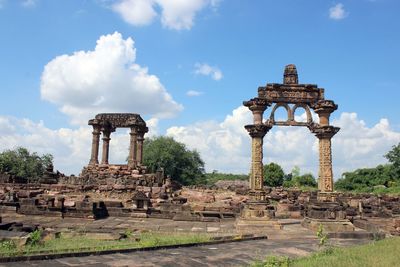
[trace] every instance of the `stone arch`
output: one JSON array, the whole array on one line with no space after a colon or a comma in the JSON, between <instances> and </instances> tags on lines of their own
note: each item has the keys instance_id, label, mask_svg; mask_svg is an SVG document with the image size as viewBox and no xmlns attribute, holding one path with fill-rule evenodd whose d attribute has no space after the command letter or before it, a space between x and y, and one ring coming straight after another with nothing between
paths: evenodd
<instances>
[{"instance_id":1,"label":"stone arch","mask_svg":"<svg viewBox=\"0 0 400 267\"><path fill-rule=\"evenodd\" d=\"M306 113L307 119L307 123L312 123L313 121L311 112L309 106L305 104L301 103L296 103L298 104L295 104L292 110L292 115L293 121L295 117L295 113L297 109L298 107L299 109L299 107L304 109Z\"/></svg>"},{"instance_id":2,"label":"stone arch","mask_svg":"<svg viewBox=\"0 0 400 267\"><path fill-rule=\"evenodd\" d=\"M280 107L284 107L286 110L288 115L287 120L287 122L293 121L292 110L288 104L286 103L277 103L273 108L271 112L269 121L273 123L275 123L275 111Z\"/></svg>"}]
</instances>

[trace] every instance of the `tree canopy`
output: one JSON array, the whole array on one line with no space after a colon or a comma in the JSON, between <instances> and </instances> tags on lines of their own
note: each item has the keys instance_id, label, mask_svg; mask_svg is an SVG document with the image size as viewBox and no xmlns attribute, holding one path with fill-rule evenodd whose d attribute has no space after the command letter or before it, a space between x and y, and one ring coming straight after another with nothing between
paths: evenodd
<instances>
[{"instance_id":1,"label":"tree canopy","mask_svg":"<svg viewBox=\"0 0 400 267\"><path fill-rule=\"evenodd\" d=\"M394 179L396 180L400 180L400 143L397 145L392 147L392 148L385 156L392 165L392 174Z\"/></svg>"},{"instance_id":2,"label":"tree canopy","mask_svg":"<svg viewBox=\"0 0 400 267\"><path fill-rule=\"evenodd\" d=\"M22 178L29 179L31 183L37 181L41 177L48 166L52 164L53 158L52 154L45 154L40 156L35 152L31 153L28 149L21 147L11 150L7 150L0 153L0 172L6 173Z\"/></svg>"},{"instance_id":3,"label":"tree canopy","mask_svg":"<svg viewBox=\"0 0 400 267\"><path fill-rule=\"evenodd\" d=\"M166 175L170 175L172 179L177 181L184 185L198 184L204 181L204 162L197 151L188 149L184 144L176 141L171 137L160 136L151 138L145 140L144 144L143 161L144 165L148 167L150 171L155 172L158 168L163 167Z\"/></svg>"},{"instance_id":4,"label":"tree canopy","mask_svg":"<svg viewBox=\"0 0 400 267\"><path fill-rule=\"evenodd\" d=\"M343 173L341 178L336 181L335 186L336 189L340 190L353 191L351 190L366 192L373 191L375 187L380 186L389 187L400 187L400 143L397 145L392 147L392 148L384 157L388 159L389 163L388 164L380 165L374 168L362 168L351 172L347 172Z\"/></svg>"},{"instance_id":5,"label":"tree canopy","mask_svg":"<svg viewBox=\"0 0 400 267\"><path fill-rule=\"evenodd\" d=\"M265 185L273 187L280 186L283 184L285 174L281 166L273 162L263 166L264 178L264 183Z\"/></svg>"},{"instance_id":6,"label":"tree canopy","mask_svg":"<svg viewBox=\"0 0 400 267\"><path fill-rule=\"evenodd\" d=\"M292 170L290 174L285 177L285 180L283 184L286 187L317 187L317 182L314 176L310 173L306 173L302 175L300 175L300 168L296 165Z\"/></svg>"}]
</instances>

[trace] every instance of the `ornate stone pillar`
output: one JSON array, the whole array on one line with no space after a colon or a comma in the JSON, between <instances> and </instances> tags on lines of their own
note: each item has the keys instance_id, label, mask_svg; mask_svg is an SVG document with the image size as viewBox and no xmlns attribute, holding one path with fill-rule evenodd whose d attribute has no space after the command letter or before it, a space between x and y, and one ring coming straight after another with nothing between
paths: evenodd
<instances>
[{"instance_id":1,"label":"ornate stone pillar","mask_svg":"<svg viewBox=\"0 0 400 267\"><path fill-rule=\"evenodd\" d=\"M132 129L131 127L130 138L130 143L128 161L128 166L131 168L135 168L137 163L137 146L138 134L137 129L138 128L134 127Z\"/></svg>"},{"instance_id":2,"label":"ornate stone pillar","mask_svg":"<svg viewBox=\"0 0 400 267\"><path fill-rule=\"evenodd\" d=\"M333 180L332 161L331 142L331 138L339 131L339 127L327 126L320 126L312 130L316 136L319 140L319 178L318 189L322 192L333 192Z\"/></svg>"},{"instance_id":3,"label":"ornate stone pillar","mask_svg":"<svg viewBox=\"0 0 400 267\"><path fill-rule=\"evenodd\" d=\"M105 129L104 131L103 129L103 136L102 141L103 139L102 156L102 160L101 164L108 164L109 154L109 143L111 139L110 136L111 132L109 129Z\"/></svg>"},{"instance_id":4,"label":"ornate stone pillar","mask_svg":"<svg viewBox=\"0 0 400 267\"><path fill-rule=\"evenodd\" d=\"M263 161L262 163L263 155L263 139L265 135L273 126L269 126L262 124L252 125L246 125L245 128L249 133L252 139L252 158L251 163L250 184L250 188L255 199L256 200L264 200L265 195L262 194L263 186Z\"/></svg>"},{"instance_id":5,"label":"ornate stone pillar","mask_svg":"<svg viewBox=\"0 0 400 267\"><path fill-rule=\"evenodd\" d=\"M91 158L89 162L89 165L94 165L99 163L98 160L99 147L100 127L97 125L93 125L92 139Z\"/></svg>"},{"instance_id":6,"label":"ornate stone pillar","mask_svg":"<svg viewBox=\"0 0 400 267\"><path fill-rule=\"evenodd\" d=\"M338 107L333 101L329 100L321 100L312 106L312 107L319 116L319 124L314 125L311 130L316 136L319 140L319 178L318 189L322 192L333 192L333 178L332 163L331 142L331 138L338 132L340 128L331 126L330 127L329 122L330 114L338 108Z\"/></svg>"},{"instance_id":7,"label":"ornate stone pillar","mask_svg":"<svg viewBox=\"0 0 400 267\"><path fill-rule=\"evenodd\" d=\"M266 100L259 98L254 98L243 102L243 105L249 108L253 115L253 125L246 125L245 128L249 133L252 139L252 158L250 176L250 188L253 192L252 191L252 195L255 200L265 200L265 195L262 190L263 188L263 165L262 161L263 157L263 138L267 132L271 129L272 126L267 126L263 124L263 114L266 109L270 104Z\"/></svg>"}]
</instances>

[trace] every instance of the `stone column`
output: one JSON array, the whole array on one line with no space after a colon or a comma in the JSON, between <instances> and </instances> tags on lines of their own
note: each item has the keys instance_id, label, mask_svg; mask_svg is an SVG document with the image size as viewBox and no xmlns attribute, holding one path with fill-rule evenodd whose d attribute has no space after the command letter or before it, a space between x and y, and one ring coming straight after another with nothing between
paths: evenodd
<instances>
[{"instance_id":1,"label":"stone column","mask_svg":"<svg viewBox=\"0 0 400 267\"><path fill-rule=\"evenodd\" d=\"M103 139L102 156L102 160L101 164L108 164L109 154L109 143L111 139L110 136L111 131L107 129L108 130L103 130L103 136L102 141Z\"/></svg>"},{"instance_id":2,"label":"stone column","mask_svg":"<svg viewBox=\"0 0 400 267\"><path fill-rule=\"evenodd\" d=\"M329 122L330 114L335 111L338 107L333 101L329 100L321 100L312 106L312 107L319 116L319 124L312 126L312 131L316 136L319 140L319 174L318 189L322 192L333 192L333 178L332 163L331 142L331 138L338 132L340 128L331 126L330 127Z\"/></svg>"},{"instance_id":3,"label":"stone column","mask_svg":"<svg viewBox=\"0 0 400 267\"><path fill-rule=\"evenodd\" d=\"M93 125L92 139L91 158L89 164L90 165L94 165L100 163L98 162L99 144L100 134L100 130L99 126L95 125Z\"/></svg>"},{"instance_id":4,"label":"stone column","mask_svg":"<svg viewBox=\"0 0 400 267\"><path fill-rule=\"evenodd\" d=\"M143 157L143 148L144 136L144 132L140 131L138 132L137 141L137 165L140 166L142 165Z\"/></svg>"},{"instance_id":5,"label":"stone column","mask_svg":"<svg viewBox=\"0 0 400 267\"><path fill-rule=\"evenodd\" d=\"M252 157L251 164L250 183L250 187L251 191L253 191L252 195L254 196L255 200L264 200L265 195L262 193L263 187L263 139L265 134L273 127L261 124L256 125L254 124L252 125L246 125L245 127L252 139Z\"/></svg>"},{"instance_id":6,"label":"stone column","mask_svg":"<svg viewBox=\"0 0 400 267\"><path fill-rule=\"evenodd\" d=\"M252 197L256 200L265 200L265 193L263 193L263 165L262 161L263 157L263 138L267 132L271 129L272 126L267 126L263 124L263 114L267 107L271 104L264 99L258 98L254 98L243 102L243 105L249 108L253 115L253 125L246 125L245 128L249 133L252 139L252 158L250 176L250 181L249 181Z\"/></svg>"},{"instance_id":7,"label":"stone column","mask_svg":"<svg viewBox=\"0 0 400 267\"><path fill-rule=\"evenodd\" d=\"M130 143L128 161L128 166L131 168L135 168L137 163L137 152L136 154L137 148L137 141L138 137L137 134L137 130L134 126L132 129L131 127L130 138Z\"/></svg>"},{"instance_id":8,"label":"stone column","mask_svg":"<svg viewBox=\"0 0 400 267\"><path fill-rule=\"evenodd\" d=\"M319 140L319 176L318 189L322 192L333 192L333 180L332 161L331 142L331 138L339 131L339 127L327 126L319 126L318 128L314 129L314 133Z\"/></svg>"}]
</instances>

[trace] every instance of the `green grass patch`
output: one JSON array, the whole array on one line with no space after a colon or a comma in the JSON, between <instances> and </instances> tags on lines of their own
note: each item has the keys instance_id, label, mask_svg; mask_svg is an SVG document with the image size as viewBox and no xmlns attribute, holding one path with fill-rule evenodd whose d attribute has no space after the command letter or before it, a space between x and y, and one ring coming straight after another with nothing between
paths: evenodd
<instances>
[{"instance_id":1,"label":"green grass patch","mask_svg":"<svg viewBox=\"0 0 400 267\"><path fill-rule=\"evenodd\" d=\"M53 253L97 251L120 249L141 248L162 246L195 243L206 242L211 240L210 236L206 234L178 233L162 233L149 232L136 235L132 235L125 239L117 240L102 240L80 236L66 236L61 234L59 238L52 239L45 242L32 244L28 242L27 245L18 248L12 241L4 241L0 242L0 257L16 256L23 255L32 255Z\"/></svg>"},{"instance_id":2,"label":"green grass patch","mask_svg":"<svg viewBox=\"0 0 400 267\"><path fill-rule=\"evenodd\" d=\"M327 248L310 256L294 259L290 259L286 257L274 256L270 256L262 261L256 261L250 265L253 267L284 267L288 266L293 267L318 267L322 266L349 267L378 267L399 266L400 262L399 258L400 252L400 237L395 237L377 241L365 245L343 248Z\"/></svg>"}]
</instances>

